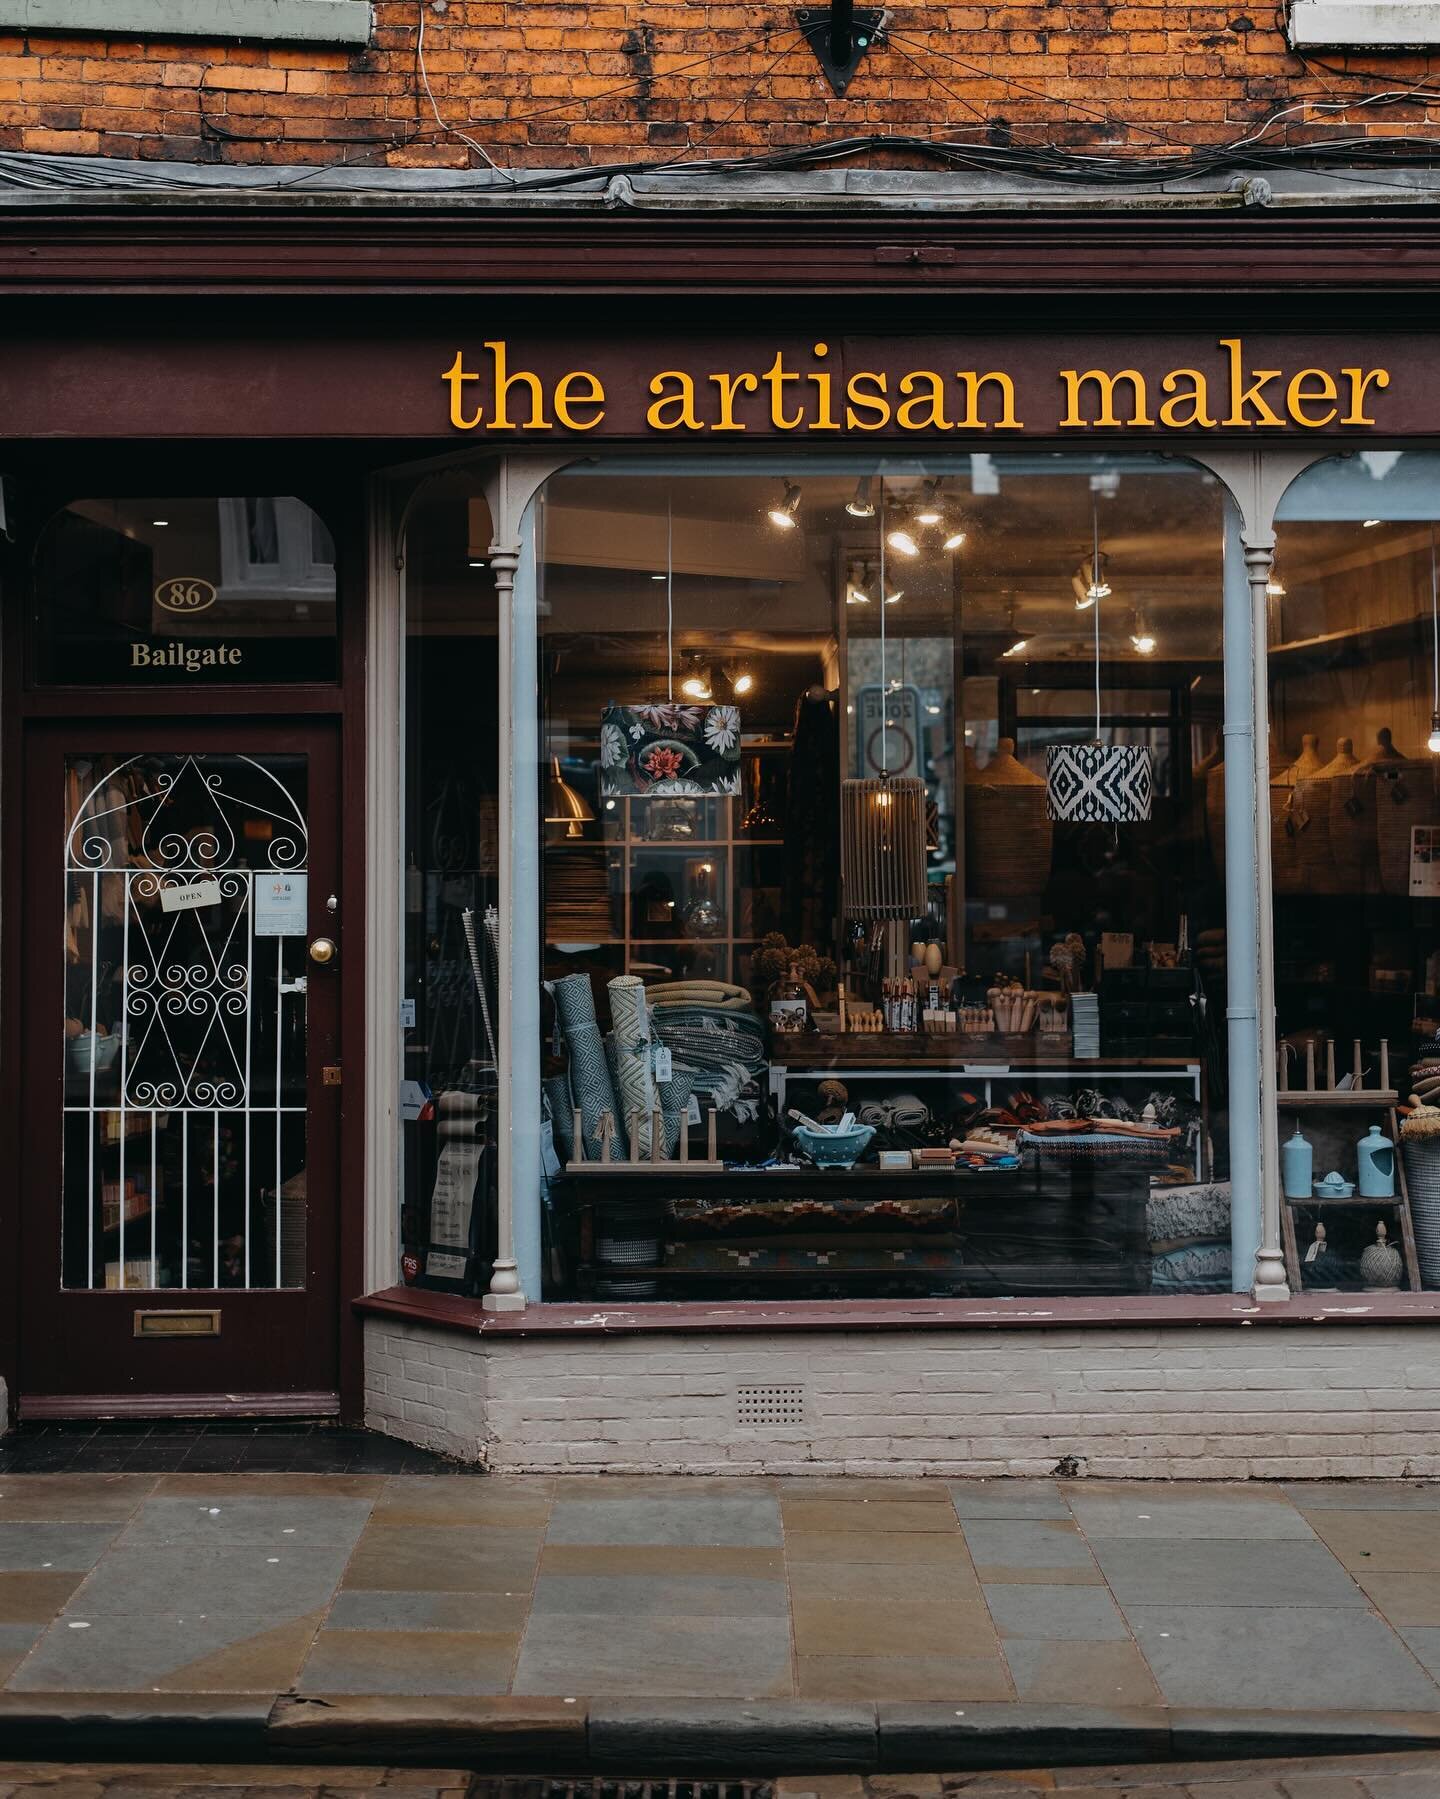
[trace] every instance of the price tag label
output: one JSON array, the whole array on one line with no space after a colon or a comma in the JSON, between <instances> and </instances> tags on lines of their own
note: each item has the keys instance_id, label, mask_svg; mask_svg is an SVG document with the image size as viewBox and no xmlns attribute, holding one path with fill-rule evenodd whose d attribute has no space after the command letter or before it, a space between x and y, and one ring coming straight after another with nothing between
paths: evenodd
<instances>
[{"instance_id":1,"label":"price tag label","mask_svg":"<svg viewBox=\"0 0 1440 1799\"><path fill-rule=\"evenodd\" d=\"M654 1048L654 1078L657 1083L667 1083L672 1079L673 1069L673 1061L672 1054L668 1047L660 1045Z\"/></svg>"}]
</instances>

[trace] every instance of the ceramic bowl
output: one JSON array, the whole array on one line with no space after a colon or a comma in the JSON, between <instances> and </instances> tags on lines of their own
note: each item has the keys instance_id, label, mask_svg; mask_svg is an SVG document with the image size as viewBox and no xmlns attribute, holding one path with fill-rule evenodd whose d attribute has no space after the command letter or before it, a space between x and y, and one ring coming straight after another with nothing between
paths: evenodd
<instances>
[{"instance_id":1,"label":"ceramic bowl","mask_svg":"<svg viewBox=\"0 0 1440 1799\"><path fill-rule=\"evenodd\" d=\"M860 1125L843 1134L818 1134L803 1126L796 1126L793 1132L794 1141L811 1160L821 1167L850 1168L865 1151L874 1135L875 1127L870 1125Z\"/></svg>"},{"instance_id":2,"label":"ceramic bowl","mask_svg":"<svg viewBox=\"0 0 1440 1799\"><path fill-rule=\"evenodd\" d=\"M1328 1177L1324 1180L1314 1181L1312 1185L1313 1197L1318 1198L1349 1198L1355 1193L1355 1183L1344 1179L1337 1181Z\"/></svg>"}]
</instances>

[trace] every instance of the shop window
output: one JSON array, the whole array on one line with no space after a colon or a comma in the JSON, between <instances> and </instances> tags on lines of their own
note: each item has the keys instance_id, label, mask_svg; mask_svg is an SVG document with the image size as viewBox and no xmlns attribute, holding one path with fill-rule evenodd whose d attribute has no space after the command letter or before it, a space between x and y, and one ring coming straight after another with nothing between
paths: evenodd
<instances>
[{"instance_id":1,"label":"shop window","mask_svg":"<svg viewBox=\"0 0 1440 1799\"><path fill-rule=\"evenodd\" d=\"M336 681L338 671L336 627L336 552L329 528L305 501L283 497L84 499L66 506L46 525L35 554L33 604L33 675L42 684L156 687Z\"/></svg>"},{"instance_id":2,"label":"shop window","mask_svg":"<svg viewBox=\"0 0 1440 1799\"><path fill-rule=\"evenodd\" d=\"M487 564L491 524L472 477L457 475L429 484L412 511L407 529L404 703L404 969L402 993L402 1274L407 1284L456 1293L483 1294L490 1280L496 1245L497 927L498 912L497 621L495 586Z\"/></svg>"},{"instance_id":3,"label":"shop window","mask_svg":"<svg viewBox=\"0 0 1440 1799\"><path fill-rule=\"evenodd\" d=\"M548 1191L547 1297L613 1299L1038 1295L1230 1290L1224 902L1204 779L1221 745L1221 490L1212 476L1171 460L1034 453L759 470L734 459L652 475L601 466L552 478L539 511L545 1108L556 1151Z\"/></svg>"},{"instance_id":4,"label":"shop window","mask_svg":"<svg viewBox=\"0 0 1440 1799\"><path fill-rule=\"evenodd\" d=\"M1440 43L1440 21L1433 6L1413 0L1296 0L1290 9L1289 40L1296 48L1359 46L1390 49Z\"/></svg>"},{"instance_id":5,"label":"shop window","mask_svg":"<svg viewBox=\"0 0 1440 1799\"><path fill-rule=\"evenodd\" d=\"M1270 799L1283 1239L1292 1287L1327 1291L1440 1285L1440 1114L1428 1111L1440 1093L1440 664L1436 657L1437 596L1440 592L1440 456L1424 452L1362 451L1314 466L1289 489L1277 513L1277 554L1269 588ZM1407 1118L1411 1094L1425 1103Z\"/></svg>"}]
</instances>

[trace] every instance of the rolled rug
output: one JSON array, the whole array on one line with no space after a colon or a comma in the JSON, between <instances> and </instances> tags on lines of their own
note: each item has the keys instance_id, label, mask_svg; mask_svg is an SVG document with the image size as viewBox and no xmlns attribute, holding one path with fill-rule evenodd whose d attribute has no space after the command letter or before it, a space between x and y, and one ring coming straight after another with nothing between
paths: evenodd
<instances>
[{"instance_id":1,"label":"rolled rug","mask_svg":"<svg viewBox=\"0 0 1440 1799\"><path fill-rule=\"evenodd\" d=\"M551 1120L556 1148L563 1162L568 1162L574 1155L573 1118L573 1102L567 1073L560 1073L543 1080L542 1087L549 1103Z\"/></svg>"},{"instance_id":2,"label":"rolled rug","mask_svg":"<svg viewBox=\"0 0 1440 1799\"><path fill-rule=\"evenodd\" d=\"M562 1030L568 1035L571 1025L598 1025L593 990L589 976L584 973L576 973L558 978L553 984L553 995Z\"/></svg>"},{"instance_id":3,"label":"rolled rug","mask_svg":"<svg viewBox=\"0 0 1440 1799\"><path fill-rule=\"evenodd\" d=\"M658 1084L666 1155L672 1158L677 1154L681 1130L687 1117L689 1104L695 1085L694 1071L675 1068L670 1082Z\"/></svg>"},{"instance_id":4,"label":"rolled rug","mask_svg":"<svg viewBox=\"0 0 1440 1799\"><path fill-rule=\"evenodd\" d=\"M648 1157L651 1146L651 1115L660 1106L652 1069L650 1025L643 982L638 977L621 975L607 983L617 1054L617 1075L622 1117L628 1134L631 1117L638 1113L637 1143L631 1145L631 1153Z\"/></svg>"},{"instance_id":5,"label":"rolled rug","mask_svg":"<svg viewBox=\"0 0 1440 1799\"><path fill-rule=\"evenodd\" d=\"M614 1117L618 1109L604 1048L598 1026L593 1023L567 1026L565 1034L570 1054L569 1081L573 1104L582 1113L582 1134L587 1158L591 1160L603 1159L598 1130L600 1116L607 1111Z\"/></svg>"}]
</instances>

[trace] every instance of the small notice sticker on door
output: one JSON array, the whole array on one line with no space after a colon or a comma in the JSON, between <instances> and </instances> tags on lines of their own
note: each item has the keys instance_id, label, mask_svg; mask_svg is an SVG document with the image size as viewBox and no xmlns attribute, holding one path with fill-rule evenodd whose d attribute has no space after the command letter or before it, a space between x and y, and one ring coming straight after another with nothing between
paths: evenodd
<instances>
[{"instance_id":1,"label":"small notice sticker on door","mask_svg":"<svg viewBox=\"0 0 1440 1799\"><path fill-rule=\"evenodd\" d=\"M160 894L161 910L167 913L219 905L222 899L220 883L214 880L203 880L180 886L162 886Z\"/></svg>"},{"instance_id":2,"label":"small notice sticker on door","mask_svg":"<svg viewBox=\"0 0 1440 1799\"><path fill-rule=\"evenodd\" d=\"M303 935L307 927L307 899L308 877L302 873L278 874L257 872L254 885L255 907L255 936L282 936Z\"/></svg>"}]
</instances>

